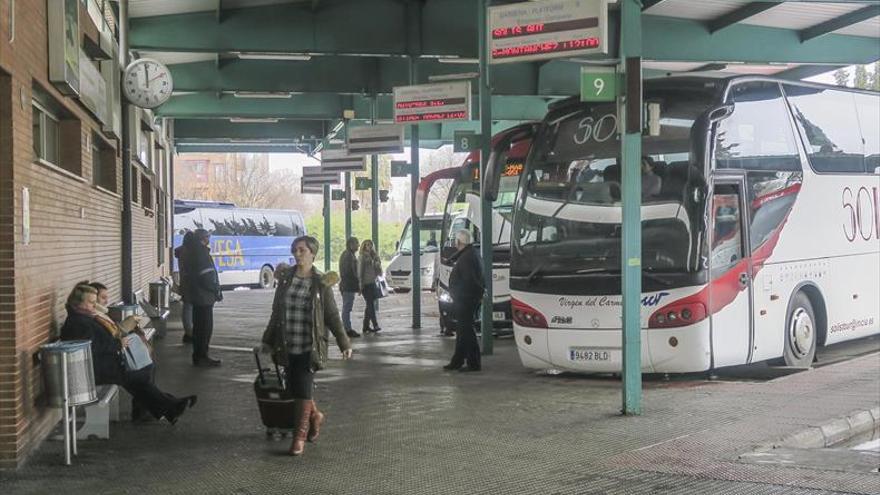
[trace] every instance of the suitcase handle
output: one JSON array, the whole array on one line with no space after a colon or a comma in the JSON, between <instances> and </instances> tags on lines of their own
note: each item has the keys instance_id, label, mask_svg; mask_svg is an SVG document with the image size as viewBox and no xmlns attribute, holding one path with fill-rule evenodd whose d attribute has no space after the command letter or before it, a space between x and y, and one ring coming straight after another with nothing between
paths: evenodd
<instances>
[{"instance_id":1,"label":"suitcase handle","mask_svg":"<svg viewBox=\"0 0 880 495\"><path fill-rule=\"evenodd\" d=\"M259 355L260 353L260 346L254 348L254 356L256 361L260 383L265 386L265 379L263 373L263 367L262 367ZM279 383L284 383L278 364L273 362Z\"/></svg>"}]
</instances>

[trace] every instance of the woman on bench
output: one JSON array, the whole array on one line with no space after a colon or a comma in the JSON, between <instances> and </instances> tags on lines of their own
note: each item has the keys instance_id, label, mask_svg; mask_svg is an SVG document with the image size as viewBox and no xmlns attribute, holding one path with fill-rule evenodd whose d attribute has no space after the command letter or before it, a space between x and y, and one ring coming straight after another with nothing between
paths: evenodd
<instances>
[{"instance_id":1,"label":"woman on bench","mask_svg":"<svg viewBox=\"0 0 880 495\"><path fill-rule=\"evenodd\" d=\"M78 284L69 295L66 306L68 316L61 330L61 340L91 340L91 345L96 385L113 384L120 385L132 395L135 402L145 408L157 419L164 417L169 423L174 424L187 408L193 406L198 398L194 395L179 398L161 391L152 381L151 370L147 368L132 372L125 369L121 353L124 345L122 339L123 335L118 326L106 324L96 311L98 292L94 287L86 284Z\"/></svg>"}]
</instances>

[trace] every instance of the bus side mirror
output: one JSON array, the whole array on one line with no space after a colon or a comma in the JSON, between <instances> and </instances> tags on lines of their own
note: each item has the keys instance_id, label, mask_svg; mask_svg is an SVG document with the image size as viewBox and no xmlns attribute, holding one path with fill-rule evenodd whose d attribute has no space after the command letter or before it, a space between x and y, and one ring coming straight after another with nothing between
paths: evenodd
<instances>
[{"instance_id":1,"label":"bus side mirror","mask_svg":"<svg viewBox=\"0 0 880 495\"><path fill-rule=\"evenodd\" d=\"M499 155L497 151L493 150L490 154L488 164L485 168L485 175L482 182L483 191L481 193L484 199L489 202L494 202L497 198L500 185L500 172L495 165ZM499 154L506 155L504 153Z\"/></svg>"},{"instance_id":2,"label":"bus side mirror","mask_svg":"<svg viewBox=\"0 0 880 495\"><path fill-rule=\"evenodd\" d=\"M395 244L395 251L398 251L399 250L400 242L401 241L396 241Z\"/></svg>"}]
</instances>

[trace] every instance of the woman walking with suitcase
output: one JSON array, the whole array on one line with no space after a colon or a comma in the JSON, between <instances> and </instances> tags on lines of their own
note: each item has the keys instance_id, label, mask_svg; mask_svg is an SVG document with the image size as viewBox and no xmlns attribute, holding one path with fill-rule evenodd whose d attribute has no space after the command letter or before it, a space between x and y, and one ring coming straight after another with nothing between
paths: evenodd
<instances>
[{"instance_id":1,"label":"woman walking with suitcase","mask_svg":"<svg viewBox=\"0 0 880 495\"><path fill-rule=\"evenodd\" d=\"M313 441L317 439L325 416L316 406L312 397L314 373L325 365L328 352L327 330L332 332L345 360L352 357L351 344L344 330L334 298L332 287L336 282L334 273L323 275L312 265L320 245L314 237L302 236L294 240L291 250L296 262L295 266L279 274L270 320L262 339L263 351L272 353L274 361L285 366L287 378L287 385L294 398L294 412L296 416L294 438L288 452L292 455L301 455L304 451L306 440Z\"/></svg>"}]
</instances>

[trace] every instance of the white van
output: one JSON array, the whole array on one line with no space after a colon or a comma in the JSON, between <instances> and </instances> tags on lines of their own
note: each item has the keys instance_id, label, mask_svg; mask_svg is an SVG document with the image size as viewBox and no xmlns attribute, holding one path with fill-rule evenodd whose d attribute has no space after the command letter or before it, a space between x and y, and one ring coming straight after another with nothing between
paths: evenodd
<instances>
[{"instance_id":1,"label":"white van","mask_svg":"<svg viewBox=\"0 0 880 495\"><path fill-rule=\"evenodd\" d=\"M434 286L436 261L439 250L440 234L443 219L442 215L424 216L420 222L420 252L421 278L420 283L422 290L433 290ZM395 292L409 292L412 287L412 245L411 220L407 220L400 239L395 246L397 250L388 264L385 271L386 282Z\"/></svg>"}]
</instances>

